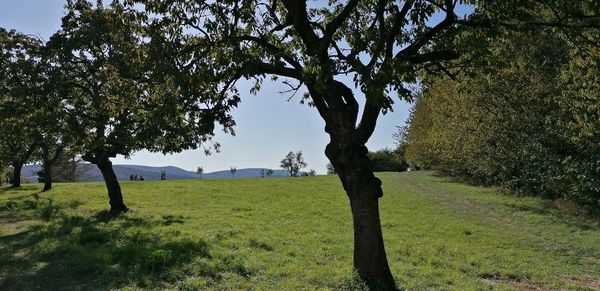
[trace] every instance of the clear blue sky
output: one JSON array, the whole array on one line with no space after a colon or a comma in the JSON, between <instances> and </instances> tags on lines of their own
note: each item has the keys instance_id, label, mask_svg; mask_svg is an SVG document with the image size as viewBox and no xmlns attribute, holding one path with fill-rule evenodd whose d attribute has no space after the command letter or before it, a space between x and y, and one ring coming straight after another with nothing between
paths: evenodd
<instances>
[{"instance_id":1,"label":"clear blue sky","mask_svg":"<svg viewBox=\"0 0 600 291\"><path fill-rule=\"evenodd\" d=\"M237 123L235 137L219 132L214 140L221 144L221 152L206 156L199 150L164 156L143 151L135 154L129 159L118 157L112 161L116 164L133 164L155 166L173 165L193 171L199 166L203 166L206 172L228 169L231 165L240 168L255 167L278 168L279 162L290 150L302 150L309 169L315 169L319 173L326 173L325 166L328 161L324 154L324 149L329 139L324 130L324 123L315 109L298 103L298 96L288 102L288 96L279 94L285 87L278 83L264 81L263 89L255 96L249 94L247 90L242 90L242 103L233 113ZM0 26L9 29L15 29L24 33L37 35L47 40L60 26L60 20L63 14L64 0L0 0ZM396 130L396 126L404 124L409 112L410 105L397 99L393 111L380 118L375 132L368 144L370 151L394 146L392 135ZM241 86L247 88L247 84Z\"/></svg>"}]
</instances>

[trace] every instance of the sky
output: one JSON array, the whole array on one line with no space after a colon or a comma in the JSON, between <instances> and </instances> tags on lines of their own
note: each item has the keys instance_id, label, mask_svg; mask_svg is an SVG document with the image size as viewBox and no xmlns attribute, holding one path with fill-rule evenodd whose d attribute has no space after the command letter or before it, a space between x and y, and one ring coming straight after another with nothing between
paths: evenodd
<instances>
[{"instance_id":1,"label":"sky","mask_svg":"<svg viewBox=\"0 0 600 291\"><path fill-rule=\"evenodd\" d=\"M300 93L288 102L289 94L279 94L287 88L280 83L265 80L261 91L256 95L249 94L249 84L242 82L240 88L242 103L232 112L236 122L235 136L218 132L213 140L221 144L220 152L205 156L203 150L195 150L169 155L164 155L145 151L137 152L129 158L119 156L113 160L113 164L131 164L153 166L165 166L170 165L193 171L201 165L205 172L227 170L233 166L239 168L267 168L278 169L280 160L290 151L302 151L308 166L306 170L314 169L320 174L326 173L327 159L323 152L330 138L324 131L324 123L315 108L299 104ZM15 29L23 33L36 35L46 40L59 29L65 0L0 0L0 26L9 29ZM397 130L397 126L405 124L411 105L403 101L395 99L394 111L380 117L375 132L367 144L369 150L375 150L394 147L393 135Z\"/></svg>"}]
</instances>

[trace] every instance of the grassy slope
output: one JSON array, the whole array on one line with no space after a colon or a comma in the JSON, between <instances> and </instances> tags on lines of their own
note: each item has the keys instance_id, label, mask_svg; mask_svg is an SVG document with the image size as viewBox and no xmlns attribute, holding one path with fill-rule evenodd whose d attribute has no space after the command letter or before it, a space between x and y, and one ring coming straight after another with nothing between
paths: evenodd
<instances>
[{"instance_id":1,"label":"grassy slope","mask_svg":"<svg viewBox=\"0 0 600 291\"><path fill-rule=\"evenodd\" d=\"M108 207L104 186L100 183L58 184L52 192L37 194L41 186L28 184L21 190L0 190L0 289L70 289L153 288L295 290L300 289L351 289L359 286L352 280L352 232L349 205L336 176L301 178L126 182L122 184L127 205L134 211L118 218L110 218L102 211ZM571 289L600 288L600 228L597 222L581 221L548 207L546 201L530 198L516 198L498 194L493 190L452 183L425 172L381 173L386 195L381 200L383 228L390 265L399 285L411 289L486 289L567 288Z\"/></svg>"}]
</instances>

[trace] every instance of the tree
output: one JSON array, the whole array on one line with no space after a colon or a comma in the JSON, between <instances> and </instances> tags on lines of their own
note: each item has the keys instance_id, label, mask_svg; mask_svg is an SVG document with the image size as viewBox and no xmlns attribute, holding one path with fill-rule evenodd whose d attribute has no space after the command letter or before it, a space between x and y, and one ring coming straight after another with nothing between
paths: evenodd
<instances>
[{"instance_id":1,"label":"tree","mask_svg":"<svg viewBox=\"0 0 600 291\"><path fill-rule=\"evenodd\" d=\"M267 175L265 176L271 177L273 175L274 171L271 169L267 169L265 174Z\"/></svg>"},{"instance_id":2,"label":"tree","mask_svg":"<svg viewBox=\"0 0 600 291\"><path fill-rule=\"evenodd\" d=\"M204 174L204 170L203 167L199 166L197 169L196 173L201 176Z\"/></svg>"},{"instance_id":3,"label":"tree","mask_svg":"<svg viewBox=\"0 0 600 291\"><path fill-rule=\"evenodd\" d=\"M87 178L89 170L91 170L91 165L87 164L75 153L71 149L67 148L68 149L63 150L57 159L52 166L53 181L60 182L70 182L85 181Z\"/></svg>"},{"instance_id":4,"label":"tree","mask_svg":"<svg viewBox=\"0 0 600 291\"><path fill-rule=\"evenodd\" d=\"M40 62L39 53L42 45L39 40L13 31L7 31L0 27L0 118L2 126L0 128L0 159L11 165L13 172L11 178L12 187L20 187L21 179L21 172L23 165L30 161L34 152L38 149L39 143L36 139L36 133L34 121L36 108L34 100L36 96L35 92L40 76L36 70Z\"/></svg>"},{"instance_id":5,"label":"tree","mask_svg":"<svg viewBox=\"0 0 600 291\"><path fill-rule=\"evenodd\" d=\"M337 174L336 170L335 169L331 163L327 163L326 167L327 171L327 174L330 175Z\"/></svg>"},{"instance_id":6,"label":"tree","mask_svg":"<svg viewBox=\"0 0 600 291\"><path fill-rule=\"evenodd\" d=\"M4 135L7 139L9 149L7 153L13 157L13 168L17 171L21 168L20 164L30 159L42 161L44 172L44 191L50 190L52 183L52 165L70 141L69 131L66 122L67 116L53 87L61 84L53 84L51 80L51 68L45 43L37 38L23 35L13 31L9 32L1 31L0 36L4 53L2 57L3 71L0 78L5 83L2 102L2 115L6 122ZM15 171L13 183L18 183L20 179L19 175ZM11 128L13 130L12 139L8 139ZM27 145L19 144L19 141L26 141Z\"/></svg>"},{"instance_id":7,"label":"tree","mask_svg":"<svg viewBox=\"0 0 600 291\"><path fill-rule=\"evenodd\" d=\"M38 92L40 98L36 98L39 102L33 105L36 109L34 116L35 139L39 144L38 159L42 161L42 171L44 187L42 191L47 191L52 189L52 185L54 178L54 166L61 157L72 141L67 120L69 117L60 103L60 98L54 95L53 89L47 87L51 82L47 79L42 81L41 87Z\"/></svg>"},{"instance_id":8,"label":"tree","mask_svg":"<svg viewBox=\"0 0 600 291\"><path fill-rule=\"evenodd\" d=\"M296 153L290 151L286 156L284 159L282 159L280 163L280 167L286 170L290 176L296 177L298 174L301 168L307 167L307 163L304 161L301 150Z\"/></svg>"},{"instance_id":9,"label":"tree","mask_svg":"<svg viewBox=\"0 0 600 291\"><path fill-rule=\"evenodd\" d=\"M262 169L258 172L260 172L261 178L264 178L266 174L267 170L266 169Z\"/></svg>"},{"instance_id":10,"label":"tree","mask_svg":"<svg viewBox=\"0 0 600 291\"><path fill-rule=\"evenodd\" d=\"M153 49L145 40L146 35L140 23L145 18L134 9L128 9L116 0L106 7L101 0L95 5L86 0L68 0L66 7L66 14L63 18L61 30L52 36L48 45L52 57L53 79L61 85L57 93L68 114L74 117L69 129L75 137L76 147L81 149L82 159L95 165L100 169L108 191L111 212L117 213L127 211L119 184L110 159L120 155L128 156L141 149L166 153L178 152L187 149L194 149L210 140L214 130L214 122L220 122L228 129L226 112L219 107L220 101L204 95L186 99L182 98L182 89L172 83L180 79L174 73L166 77L159 68L175 72L177 68L165 66L155 69L147 60L152 57Z\"/></svg>"},{"instance_id":11,"label":"tree","mask_svg":"<svg viewBox=\"0 0 600 291\"><path fill-rule=\"evenodd\" d=\"M233 166L231 167L230 168L230 173L232 177L233 179L237 170L237 168Z\"/></svg>"},{"instance_id":12,"label":"tree","mask_svg":"<svg viewBox=\"0 0 600 291\"><path fill-rule=\"evenodd\" d=\"M174 0L167 3L157 0L131 0L144 5L148 16L153 16L150 26L153 30L152 40L167 48L163 58L154 58L156 62L172 63L174 58L201 70L189 73L194 76L203 76L202 87L204 93L224 100L237 95L236 82L242 78L255 80L251 93L257 91L265 77L283 78L293 91L307 89L302 101L315 107L325 122L325 130L331 138L324 152L335 168L349 198L354 224L354 266L360 278L370 286L387 289L394 288L395 283L387 262L383 241L378 205L383 193L380 180L373 175L366 145L375 128L379 115L391 110L393 91L401 98L411 99L413 94L412 85L418 83L419 74L427 70L445 72L445 62L473 53L466 44L457 45L461 40L454 37L458 31L474 30L478 27L494 28L498 21L517 28L526 20L528 27L539 24L536 17L528 17L529 12L545 5L544 1L463 1L477 4L477 14L468 18L458 16L455 10L458 1L448 0L367 1L349 0L343 3L334 1L307 4L306 0L263 1L259 0L205 1ZM353 87L364 96L364 106L359 106ZM562 25L572 19L557 15L555 25ZM173 53L171 47L179 47L181 51Z\"/></svg>"}]
</instances>

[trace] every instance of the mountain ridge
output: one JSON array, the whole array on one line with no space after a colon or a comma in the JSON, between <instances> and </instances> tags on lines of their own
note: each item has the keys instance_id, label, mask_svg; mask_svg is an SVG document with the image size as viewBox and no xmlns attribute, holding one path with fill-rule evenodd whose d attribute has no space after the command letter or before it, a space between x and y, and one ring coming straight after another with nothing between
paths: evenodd
<instances>
[{"instance_id":1,"label":"mountain ridge","mask_svg":"<svg viewBox=\"0 0 600 291\"><path fill-rule=\"evenodd\" d=\"M160 180L161 171L166 171L166 179L172 179L176 180L183 179L220 179L243 178L257 178L262 177L260 171L267 168L245 168L237 169L233 178L229 170L224 170L211 172L200 175L195 172L190 171L174 166L152 166L121 164L114 164L113 168L119 181L129 181L131 175L137 175L138 178L142 177L146 180ZM103 181L101 173L97 167L91 164L80 164L84 169L85 174L77 182L98 182ZM20 175L31 182L37 182L37 172L41 170L41 164L31 164L23 167ZM273 175L270 177L285 177L289 175L286 170L273 170Z\"/></svg>"}]
</instances>

